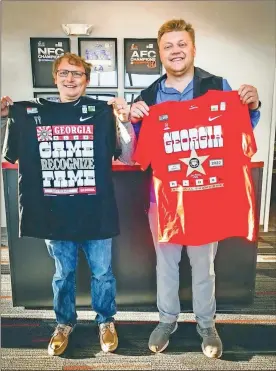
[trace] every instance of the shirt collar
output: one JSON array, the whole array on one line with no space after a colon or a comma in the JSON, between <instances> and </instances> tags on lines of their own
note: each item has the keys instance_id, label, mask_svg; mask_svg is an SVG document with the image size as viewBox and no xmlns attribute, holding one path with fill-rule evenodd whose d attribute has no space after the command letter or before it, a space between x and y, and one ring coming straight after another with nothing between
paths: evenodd
<instances>
[{"instance_id":1,"label":"shirt collar","mask_svg":"<svg viewBox=\"0 0 276 371\"><path fill-rule=\"evenodd\" d=\"M191 91L193 88L193 81L195 80L191 80L189 84L186 87L182 93L181 93L177 90L171 87L166 87L165 83L166 79L164 79L159 83L159 87L160 91L161 91L166 94L177 94L184 95Z\"/></svg>"}]
</instances>

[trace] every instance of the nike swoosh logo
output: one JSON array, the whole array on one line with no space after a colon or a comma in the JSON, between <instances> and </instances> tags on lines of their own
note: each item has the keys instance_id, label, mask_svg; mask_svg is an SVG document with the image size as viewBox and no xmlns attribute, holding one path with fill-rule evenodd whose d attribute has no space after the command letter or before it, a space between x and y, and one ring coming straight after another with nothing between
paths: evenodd
<instances>
[{"instance_id":1,"label":"nike swoosh logo","mask_svg":"<svg viewBox=\"0 0 276 371\"><path fill-rule=\"evenodd\" d=\"M222 116L223 115L219 115L214 117L209 117L209 119L207 120L212 121Z\"/></svg>"},{"instance_id":2,"label":"nike swoosh logo","mask_svg":"<svg viewBox=\"0 0 276 371\"><path fill-rule=\"evenodd\" d=\"M90 116L88 117L84 117L86 118L80 117L80 122L86 121L87 120L93 117L94 116Z\"/></svg>"}]
</instances>

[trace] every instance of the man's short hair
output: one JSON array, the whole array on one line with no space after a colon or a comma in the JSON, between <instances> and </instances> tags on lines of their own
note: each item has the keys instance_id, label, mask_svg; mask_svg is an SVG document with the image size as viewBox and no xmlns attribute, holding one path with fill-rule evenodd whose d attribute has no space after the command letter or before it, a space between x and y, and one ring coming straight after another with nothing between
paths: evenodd
<instances>
[{"instance_id":1,"label":"man's short hair","mask_svg":"<svg viewBox=\"0 0 276 371\"><path fill-rule=\"evenodd\" d=\"M68 52L63 55L55 60L53 64L52 72L54 79L55 77L59 66L64 59L68 60L68 63L74 65L79 66L83 66L85 70L85 75L86 73L87 80L90 80L90 75L92 66L93 65L85 61L85 59L73 53L70 53Z\"/></svg>"},{"instance_id":2,"label":"man's short hair","mask_svg":"<svg viewBox=\"0 0 276 371\"><path fill-rule=\"evenodd\" d=\"M158 35L158 45L160 42L160 40L162 36L166 33L176 31L185 31L189 33L191 37L193 43L195 46L195 32L191 24L190 23L186 23L185 20L181 19L173 19L166 22L159 28Z\"/></svg>"}]
</instances>

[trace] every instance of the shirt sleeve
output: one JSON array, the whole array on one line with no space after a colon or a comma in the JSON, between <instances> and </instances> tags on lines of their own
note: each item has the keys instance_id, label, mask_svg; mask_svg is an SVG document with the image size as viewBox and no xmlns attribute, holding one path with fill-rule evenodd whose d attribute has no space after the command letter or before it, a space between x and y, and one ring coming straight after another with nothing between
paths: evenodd
<instances>
[{"instance_id":1,"label":"shirt sleeve","mask_svg":"<svg viewBox=\"0 0 276 371\"><path fill-rule=\"evenodd\" d=\"M258 110L249 110L249 112L252 128L254 129L257 125L260 119L260 111ZM225 79L223 79L223 91L232 91L232 89L227 80Z\"/></svg>"},{"instance_id":2,"label":"shirt sleeve","mask_svg":"<svg viewBox=\"0 0 276 371\"><path fill-rule=\"evenodd\" d=\"M19 156L19 139L20 135L19 130L18 123L13 113L14 109L14 107L10 107L9 114L9 116L7 122L5 137L3 147L3 156L7 161L11 163L15 163L18 160Z\"/></svg>"},{"instance_id":3,"label":"shirt sleeve","mask_svg":"<svg viewBox=\"0 0 276 371\"><path fill-rule=\"evenodd\" d=\"M119 157L119 160L125 164L130 165L134 165L133 156L137 143L137 141L133 126L130 122L128 123L123 124L119 122L120 134L120 140L122 153Z\"/></svg>"},{"instance_id":4,"label":"shirt sleeve","mask_svg":"<svg viewBox=\"0 0 276 371\"><path fill-rule=\"evenodd\" d=\"M112 153L114 157L114 160L117 160L121 154L122 152L120 140L120 133L118 124L117 120L115 116L112 111L111 126L111 133L110 137L111 141Z\"/></svg>"},{"instance_id":5,"label":"shirt sleeve","mask_svg":"<svg viewBox=\"0 0 276 371\"><path fill-rule=\"evenodd\" d=\"M134 124L132 124L133 126L136 137L138 140L140 132L142 123L140 120L139 122L138 122Z\"/></svg>"},{"instance_id":6,"label":"shirt sleeve","mask_svg":"<svg viewBox=\"0 0 276 371\"><path fill-rule=\"evenodd\" d=\"M140 133L137 145L133 158L133 160L140 164L142 170L146 170L150 164L152 159L151 155L153 148L152 149L151 135L150 130L152 126L151 117L151 115L144 117L142 123L140 131Z\"/></svg>"},{"instance_id":7,"label":"shirt sleeve","mask_svg":"<svg viewBox=\"0 0 276 371\"><path fill-rule=\"evenodd\" d=\"M251 124L253 128L254 129L257 125L260 119L260 111L258 110L249 110L250 117L251 121Z\"/></svg>"},{"instance_id":8,"label":"shirt sleeve","mask_svg":"<svg viewBox=\"0 0 276 371\"><path fill-rule=\"evenodd\" d=\"M223 91L232 91L232 89L227 80L225 79L223 79Z\"/></svg>"},{"instance_id":9,"label":"shirt sleeve","mask_svg":"<svg viewBox=\"0 0 276 371\"><path fill-rule=\"evenodd\" d=\"M243 151L246 157L251 158L257 151L257 147L253 131L252 123L250 119L250 116L249 111L246 106L242 106L244 112L243 119L244 124L242 134L242 143Z\"/></svg>"},{"instance_id":10,"label":"shirt sleeve","mask_svg":"<svg viewBox=\"0 0 276 371\"><path fill-rule=\"evenodd\" d=\"M138 138L140 133L142 122L143 121L139 121L135 123L132 123L137 140ZM139 101L143 101L143 99L141 95L141 93L139 96L135 98L134 103L135 103Z\"/></svg>"},{"instance_id":11,"label":"shirt sleeve","mask_svg":"<svg viewBox=\"0 0 276 371\"><path fill-rule=\"evenodd\" d=\"M6 130L7 125L8 117L1 117L1 152L2 154L4 142Z\"/></svg>"}]
</instances>

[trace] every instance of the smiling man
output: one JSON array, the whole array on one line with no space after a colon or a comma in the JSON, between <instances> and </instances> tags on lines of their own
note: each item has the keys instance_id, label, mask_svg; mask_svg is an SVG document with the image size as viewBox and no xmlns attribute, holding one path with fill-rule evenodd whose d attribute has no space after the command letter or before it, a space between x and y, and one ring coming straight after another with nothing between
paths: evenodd
<instances>
[{"instance_id":1,"label":"smiling man","mask_svg":"<svg viewBox=\"0 0 276 371\"><path fill-rule=\"evenodd\" d=\"M15 103L8 97L1 98L1 117L9 116L3 153L6 160L13 163L19 160L19 188L24 197L20 197L21 202L20 225L20 235L45 239L48 251L55 263L56 270L52 282L54 297L53 305L56 316L57 325L48 346L48 355L62 355L68 346L69 337L77 321L77 316L75 299L76 291L75 277L77 265L78 249L81 248L84 252L91 270L91 287L92 305L96 314L96 321L99 326L99 334L101 347L104 352L114 352L119 344L114 322L114 316L116 312L116 281L112 271L112 237L119 234L118 212L115 197L111 169L113 156L117 158L115 115L119 117L128 116L127 104L123 98L115 98L107 102L93 99L84 95L90 78L91 65L75 54L67 53L53 63L53 77L60 94L60 103L46 101L42 99ZM124 161L124 150L129 151L122 145L122 153L119 158Z\"/></svg>"},{"instance_id":2,"label":"smiling man","mask_svg":"<svg viewBox=\"0 0 276 371\"><path fill-rule=\"evenodd\" d=\"M160 58L167 73L142 92L131 108L130 118L138 137L143 117L149 115L149 106L168 101L186 101L203 95L209 90L220 90L227 91L231 90L227 80L209 73L194 66L194 59L196 54L195 37L195 32L191 24L187 23L182 19L173 19L163 24L158 31L158 41ZM148 216L156 252L157 260L157 305L159 312L160 322L151 335L149 341L149 348L154 352L162 352L169 344L170 335L177 330L177 320L180 312L179 289L179 264L181 257L182 245L170 243L159 243L157 223L158 218L155 194L150 171L148 172L151 185L145 184L150 190L146 207L150 203ZM214 262L218 243L214 242L198 246L186 246L192 270L193 290L193 310L196 317L198 334L203 338L202 347L203 353L209 358L219 358L222 354L222 343L215 327L215 314L216 310ZM192 150L190 164L198 166L196 171L200 170L198 158L196 165L193 153L194 148L206 147L208 138L208 146L218 146L223 144L219 126L206 126L192 129L164 133L164 144L167 153ZM260 117L259 107L260 103L256 88L250 85L242 85L238 92L242 103L248 105L252 127L256 126ZM168 120L168 115L159 116L160 126L163 120ZM169 129L169 123L165 121L164 131ZM190 166L187 175L195 171ZM186 119L179 114L179 121ZM189 220L189 215L185 215L185 219ZM215 120L219 116L208 119ZM196 105L189 108L196 109ZM182 159L185 163L189 159Z\"/></svg>"},{"instance_id":3,"label":"smiling man","mask_svg":"<svg viewBox=\"0 0 276 371\"><path fill-rule=\"evenodd\" d=\"M53 75L55 83L59 91L60 97L61 102L68 102L77 100L80 96L84 95L86 88L89 83L90 77L91 65L84 61L80 63L78 58L68 53L63 56L63 57L56 60L53 65Z\"/></svg>"}]
</instances>

